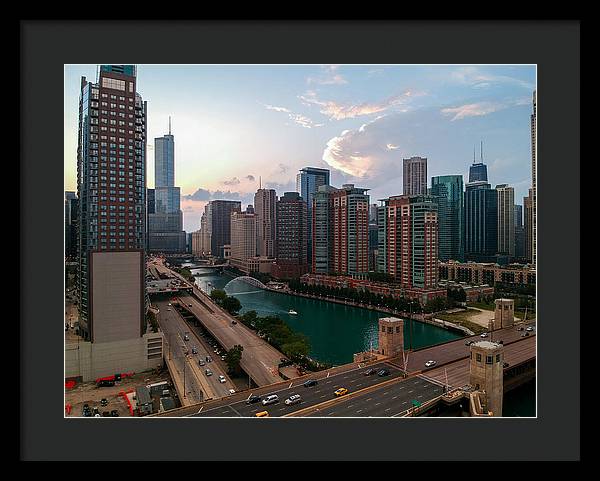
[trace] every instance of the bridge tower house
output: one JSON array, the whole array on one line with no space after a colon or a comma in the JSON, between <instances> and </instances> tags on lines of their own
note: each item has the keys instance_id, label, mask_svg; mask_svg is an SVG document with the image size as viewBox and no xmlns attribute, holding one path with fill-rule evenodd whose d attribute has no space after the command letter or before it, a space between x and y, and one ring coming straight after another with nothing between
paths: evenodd
<instances>
[{"instance_id":1,"label":"bridge tower house","mask_svg":"<svg viewBox=\"0 0 600 481\"><path fill-rule=\"evenodd\" d=\"M403 319L391 317L379 318L379 332L378 339L379 345L377 353L383 356L390 357L399 355L403 352L404 346Z\"/></svg>"},{"instance_id":2,"label":"bridge tower house","mask_svg":"<svg viewBox=\"0 0 600 481\"><path fill-rule=\"evenodd\" d=\"M495 304L494 329L498 329L513 326L514 322L514 299L496 299Z\"/></svg>"},{"instance_id":3,"label":"bridge tower house","mask_svg":"<svg viewBox=\"0 0 600 481\"><path fill-rule=\"evenodd\" d=\"M503 390L503 379L504 345L488 341L480 341L470 345L470 384L477 390L484 391L487 404L487 411L491 412L493 416L502 416Z\"/></svg>"}]
</instances>

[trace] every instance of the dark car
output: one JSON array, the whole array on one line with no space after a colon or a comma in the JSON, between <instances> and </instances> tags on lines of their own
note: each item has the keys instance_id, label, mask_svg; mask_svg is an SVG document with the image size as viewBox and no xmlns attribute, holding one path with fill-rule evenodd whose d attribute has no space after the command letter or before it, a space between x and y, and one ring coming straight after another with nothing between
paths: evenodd
<instances>
[{"instance_id":1,"label":"dark car","mask_svg":"<svg viewBox=\"0 0 600 481\"><path fill-rule=\"evenodd\" d=\"M237 324L237 321L233 320L231 322L232 326L233 325Z\"/></svg>"},{"instance_id":2,"label":"dark car","mask_svg":"<svg viewBox=\"0 0 600 481\"><path fill-rule=\"evenodd\" d=\"M386 376L390 374L390 371L387 369L382 369L376 374L380 377L382 377Z\"/></svg>"},{"instance_id":3,"label":"dark car","mask_svg":"<svg viewBox=\"0 0 600 481\"><path fill-rule=\"evenodd\" d=\"M521 326L520 326L516 329L519 331L523 331L525 329Z\"/></svg>"},{"instance_id":4,"label":"dark car","mask_svg":"<svg viewBox=\"0 0 600 481\"><path fill-rule=\"evenodd\" d=\"M475 342L473 340L469 340L464 343L466 344L464 345L469 346Z\"/></svg>"},{"instance_id":5,"label":"dark car","mask_svg":"<svg viewBox=\"0 0 600 481\"><path fill-rule=\"evenodd\" d=\"M369 376L374 374L378 371L376 369L372 368L371 368L362 373L366 376Z\"/></svg>"},{"instance_id":6,"label":"dark car","mask_svg":"<svg viewBox=\"0 0 600 481\"><path fill-rule=\"evenodd\" d=\"M110 413L109 411L105 411L102 413L102 417L110 417Z\"/></svg>"},{"instance_id":7,"label":"dark car","mask_svg":"<svg viewBox=\"0 0 600 481\"><path fill-rule=\"evenodd\" d=\"M246 401L246 404L253 404L259 402L261 399L261 397L257 395L250 395Z\"/></svg>"},{"instance_id":8,"label":"dark car","mask_svg":"<svg viewBox=\"0 0 600 481\"><path fill-rule=\"evenodd\" d=\"M508 368L510 366L508 362L503 362L503 368Z\"/></svg>"},{"instance_id":9,"label":"dark car","mask_svg":"<svg viewBox=\"0 0 600 481\"><path fill-rule=\"evenodd\" d=\"M504 344L503 340L499 340L501 341L498 341L498 345L499 344L503 345Z\"/></svg>"},{"instance_id":10,"label":"dark car","mask_svg":"<svg viewBox=\"0 0 600 481\"><path fill-rule=\"evenodd\" d=\"M318 384L318 381L314 379L309 379L303 383L304 387L310 387L314 386Z\"/></svg>"},{"instance_id":11,"label":"dark car","mask_svg":"<svg viewBox=\"0 0 600 481\"><path fill-rule=\"evenodd\" d=\"M119 414L117 410L111 410L110 415L112 417L119 417Z\"/></svg>"},{"instance_id":12,"label":"dark car","mask_svg":"<svg viewBox=\"0 0 600 481\"><path fill-rule=\"evenodd\" d=\"M101 406L103 406L103 407L108 405L108 400L106 398L102 398L100 402Z\"/></svg>"}]
</instances>

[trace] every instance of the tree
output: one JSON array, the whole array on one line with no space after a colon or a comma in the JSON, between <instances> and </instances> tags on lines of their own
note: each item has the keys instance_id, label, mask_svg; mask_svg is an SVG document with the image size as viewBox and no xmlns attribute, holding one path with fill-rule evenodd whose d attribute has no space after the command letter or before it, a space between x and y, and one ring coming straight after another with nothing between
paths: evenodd
<instances>
[{"instance_id":1,"label":"tree","mask_svg":"<svg viewBox=\"0 0 600 481\"><path fill-rule=\"evenodd\" d=\"M227 295L225 291L221 289L213 289L210 294L211 299L213 299L217 304L221 305L223 301L227 298Z\"/></svg>"},{"instance_id":2,"label":"tree","mask_svg":"<svg viewBox=\"0 0 600 481\"><path fill-rule=\"evenodd\" d=\"M236 315L242 307L240 301L236 298L232 296L226 296L221 302L221 306L232 315Z\"/></svg>"},{"instance_id":3,"label":"tree","mask_svg":"<svg viewBox=\"0 0 600 481\"><path fill-rule=\"evenodd\" d=\"M231 374L239 374L240 370L240 365L242 357L242 351L244 350L243 346L239 345L235 345L225 354L225 361Z\"/></svg>"}]
</instances>

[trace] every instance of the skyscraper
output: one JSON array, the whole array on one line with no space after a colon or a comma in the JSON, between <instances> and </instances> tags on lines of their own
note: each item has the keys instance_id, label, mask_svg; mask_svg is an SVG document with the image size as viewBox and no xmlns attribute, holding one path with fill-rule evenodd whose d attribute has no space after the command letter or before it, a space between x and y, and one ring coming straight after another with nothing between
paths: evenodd
<instances>
[{"instance_id":1,"label":"skyscraper","mask_svg":"<svg viewBox=\"0 0 600 481\"><path fill-rule=\"evenodd\" d=\"M368 273L369 267L368 257L369 247L368 221L369 211L369 200L368 189L355 188L353 184L345 184L339 189L321 186L314 201L313 225L315 248L313 255L313 264L315 272L322 272L325 268L330 273L346 274L355 277L363 277Z\"/></svg>"},{"instance_id":2,"label":"skyscraper","mask_svg":"<svg viewBox=\"0 0 600 481\"><path fill-rule=\"evenodd\" d=\"M247 208L246 212L233 211L231 215L231 257L230 262L235 267L239 267L237 263L243 263L248 259L256 256L257 245L256 226L257 216L251 208Z\"/></svg>"},{"instance_id":3,"label":"skyscraper","mask_svg":"<svg viewBox=\"0 0 600 481\"><path fill-rule=\"evenodd\" d=\"M488 182L487 170L487 166L483 162L483 156L482 152L483 148L483 142L481 142L480 151L480 162L477 163L475 159L475 148L473 154L473 163L470 167L469 172L469 183L482 182Z\"/></svg>"},{"instance_id":4,"label":"skyscraper","mask_svg":"<svg viewBox=\"0 0 600 481\"><path fill-rule=\"evenodd\" d=\"M75 192L71 192L65 191L65 257L75 258L77 254L77 229L78 205L78 200Z\"/></svg>"},{"instance_id":5,"label":"skyscraper","mask_svg":"<svg viewBox=\"0 0 600 481\"><path fill-rule=\"evenodd\" d=\"M514 188L505 184L496 185L497 199L497 211L498 215L497 220L498 225L497 229L498 239L497 253L511 258L515 258L515 217Z\"/></svg>"},{"instance_id":6,"label":"skyscraper","mask_svg":"<svg viewBox=\"0 0 600 481\"><path fill-rule=\"evenodd\" d=\"M211 255L220 258L224 257L223 247L231 243L231 216L233 212L241 212L241 201L218 200L214 200L209 202L205 211L208 220L206 220L210 234L211 250Z\"/></svg>"},{"instance_id":7,"label":"skyscraper","mask_svg":"<svg viewBox=\"0 0 600 481\"><path fill-rule=\"evenodd\" d=\"M146 104L136 89L136 67L132 65L101 65L97 83L92 83L82 76L81 85L78 148L79 248L78 286L79 290L79 329L84 339L99 343L139 338L146 332L145 313L145 263L146 203Z\"/></svg>"},{"instance_id":8,"label":"skyscraper","mask_svg":"<svg viewBox=\"0 0 600 481\"><path fill-rule=\"evenodd\" d=\"M380 263L379 270L392 276L405 288L436 288L438 281L438 223L437 204L435 198L431 196L409 196L401 195L382 200L379 209L379 257Z\"/></svg>"},{"instance_id":9,"label":"skyscraper","mask_svg":"<svg viewBox=\"0 0 600 481\"><path fill-rule=\"evenodd\" d=\"M537 257L537 234L536 230L537 224L537 168L536 164L537 144L537 95L535 90L533 93L533 111L531 115L531 133L532 169L532 219L531 228L532 250L532 261L533 265L536 265Z\"/></svg>"},{"instance_id":10,"label":"skyscraper","mask_svg":"<svg viewBox=\"0 0 600 481\"><path fill-rule=\"evenodd\" d=\"M465 193L465 259L469 261L484 262L491 262L495 261L498 240L497 233L498 222L497 205L497 194L486 181L467 183Z\"/></svg>"},{"instance_id":11,"label":"skyscraper","mask_svg":"<svg viewBox=\"0 0 600 481\"><path fill-rule=\"evenodd\" d=\"M256 244L257 250L256 255L265 257L274 258L276 253L276 207L277 197L274 189L264 189L260 188L256 193L254 197L254 208L256 215L256 230L257 240Z\"/></svg>"},{"instance_id":12,"label":"skyscraper","mask_svg":"<svg viewBox=\"0 0 600 481\"><path fill-rule=\"evenodd\" d=\"M408 159L403 159L403 195L427 195L427 158L416 157L412 157Z\"/></svg>"},{"instance_id":13,"label":"skyscraper","mask_svg":"<svg viewBox=\"0 0 600 481\"><path fill-rule=\"evenodd\" d=\"M298 277L308 271L307 246L307 204L297 192L286 192L277 202L276 224L277 254L277 260L274 275L279 278L293 278Z\"/></svg>"},{"instance_id":14,"label":"skyscraper","mask_svg":"<svg viewBox=\"0 0 600 481\"><path fill-rule=\"evenodd\" d=\"M305 167L298 172L296 179L296 189L307 205L307 229L307 259L312 259L312 222L309 220L312 219L312 213L313 197L320 186L326 185L330 185L330 170L311 167Z\"/></svg>"},{"instance_id":15,"label":"skyscraper","mask_svg":"<svg viewBox=\"0 0 600 481\"><path fill-rule=\"evenodd\" d=\"M169 120L169 133L163 136L155 139L155 178L154 201L154 212L148 215L149 252L180 253L186 251L186 240L185 233L182 228L183 224L183 214L180 208L180 188L174 186L175 163L174 158L174 137L171 132L171 125Z\"/></svg>"},{"instance_id":16,"label":"skyscraper","mask_svg":"<svg viewBox=\"0 0 600 481\"><path fill-rule=\"evenodd\" d=\"M442 176L432 177L431 194L435 199L438 205L439 253L440 260L444 261L453 260L464 261L464 199L463 180L462 175L450 175Z\"/></svg>"},{"instance_id":17,"label":"skyscraper","mask_svg":"<svg viewBox=\"0 0 600 481\"><path fill-rule=\"evenodd\" d=\"M515 258L520 262L524 261L525 255L525 234L523 222L523 206L516 204L515 207Z\"/></svg>"},{"instance_id":18,"label":"skyscraper","mask_svg":"<svg viewBox=\"0 0 600 481\"><path fill-rule=\"evenodd\" d=\"M533 193L531 187L528 192L528 196L524 198L523 202L524 212L524 220L525 242L525 260L529 263L533 263L533 217L534 219L533 210Z\"/></svg>"}]
</instances>

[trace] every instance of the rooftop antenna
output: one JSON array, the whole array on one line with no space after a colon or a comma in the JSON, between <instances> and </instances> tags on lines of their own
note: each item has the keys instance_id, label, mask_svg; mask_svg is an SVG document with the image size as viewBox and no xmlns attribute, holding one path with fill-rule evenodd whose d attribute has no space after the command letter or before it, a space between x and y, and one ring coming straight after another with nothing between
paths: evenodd
<instances>
[{"instance_id":1,"label":"rooftop antenna","mask_svg":"<svg viewBox=\"0 0 600 481\"><path fill-rule=\"evenodd\" d=\"M169 116L169 135L171 135L171 116Z\"/></svg>"},{"instance_id":2,"label":"rooftop antenna","mask_svg":"<svg viewBox=\"0 0 600 481\"><path fill-rule=\"evenodd\" d=\"M483 155L482 151L483 145L483 141L481 141L480 151L480 155L481 163L483 163Z\"/></svg>"},{"instance_id":3,"label":"rooftop antenna","mask_svg":"<svg viewBox=\"0 0 600 481\"><path fill-rule=\"evenodd\" d=\"M260 186L262 185L261 182L261 176L259 176L259 191L262 187Z\"/></svg>"},{"instance_id":4,"label":"rooftop antenna","mask_svg":"<svg viewBox=\"0 0 600 481\"><path fill-rule=\"evenodd\" d=\"M473 164L477 163L476 162L476 147L474 143L473 152Z\"/></svg>"}]
</instances>

